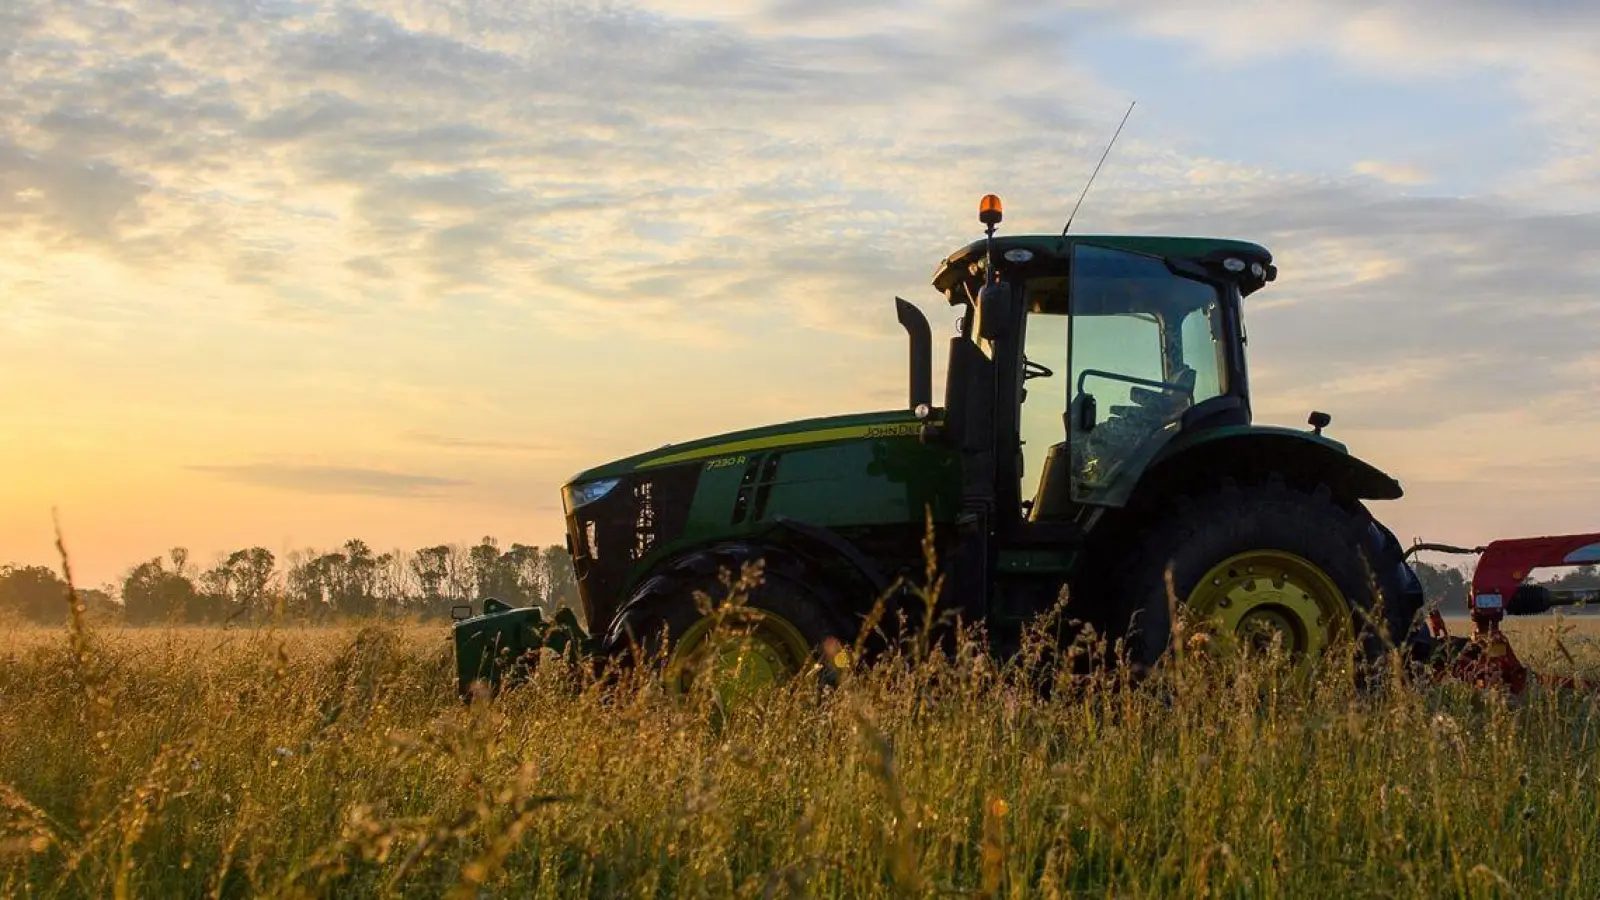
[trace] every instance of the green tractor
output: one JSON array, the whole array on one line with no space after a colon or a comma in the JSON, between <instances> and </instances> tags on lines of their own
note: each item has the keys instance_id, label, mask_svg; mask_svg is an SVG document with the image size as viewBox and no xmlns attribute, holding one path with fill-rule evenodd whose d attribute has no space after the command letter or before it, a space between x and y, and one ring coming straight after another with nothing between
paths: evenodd
<instances>
[{"instance_id":1,"label":"green tractor","mask_svg":"<svg viewBox=\"0 0 1600 900\"><path fill-rule=\"evenodd\" d=\"M928 539L942 575L941 610L980 624L1002 659L1019 647L1025 627L1066 597L1070 616L1119 644L1133 666L1152 667L1168 652L1178 606L1225 641L1276 641L1305 661L1338 644L1369 661L1426 641L1422 592L1398 542L1364 504L1402 496L1399 483L1322 433L1329 416L1312 412L1309 431L1252 422L1242 303L1277 275L1269 250L1254 243L1201 237L1050 235L995 237L1001 203L990 194L979 207L986 234L939 263L932 283L962 315L950 343L943 405L931 396L931 329L919 309L896 297L898 320L909 335L910 385L907 408L784 423L671 445L592 468L562 487L568 538L585 622L546 623L538 611L488 600L484 612L453 624L460 688L500 687L510 669L544 646L566 646L607 659L644 650L665 658L675 688L728 660L707 653L714 619L695 595L726 596L725 574L760 559L764 575L736 611L744 623L738 671L755 681L783 681L822 663L824 670L874 622L925 621L897 586L925 575ZM868 651L891 640L879 624Z\"/></svg>"}]
</instances>

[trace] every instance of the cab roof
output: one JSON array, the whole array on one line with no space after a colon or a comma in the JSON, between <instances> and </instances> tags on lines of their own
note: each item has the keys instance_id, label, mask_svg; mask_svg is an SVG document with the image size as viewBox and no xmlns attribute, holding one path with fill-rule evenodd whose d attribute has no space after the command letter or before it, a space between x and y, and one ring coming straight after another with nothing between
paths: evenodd
<instances>
[{"instance_id":1,"label":"cab roof","mask_svg":"<svg viewBox=\"0 0 1600 900\"><path fill-rule=\"evenodd\" d=\"M1090 244L1106 248L1156 256L1189 259L1199 262L1217 260L1230 256L1236 257L1247 263L1259 263L1271 271L1272 256L1269 250L1258 244L1240 240L1206 237L1141 235L1049 235L995 236L994 244L996 258L1003 261L1009 251L1021 249L1030 252L1034 260L1069 260L1075 244ZM986 257L986 240L979 239L958 250L940 263L931 281L937 290L944 292L963 279L982 274Z\"/></svg>"}]
</instances>

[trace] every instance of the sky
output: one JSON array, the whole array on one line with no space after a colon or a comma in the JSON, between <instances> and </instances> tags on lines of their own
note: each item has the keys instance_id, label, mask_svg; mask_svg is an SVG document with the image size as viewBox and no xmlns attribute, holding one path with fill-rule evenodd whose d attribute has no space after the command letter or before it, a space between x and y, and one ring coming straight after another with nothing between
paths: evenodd
<instances>
[{"instance_id":1,"label":"sky","mask_svg":"<svg viewBox=\"0 0 1600 900\"><path fill-rule=\"evenodd\" d=\"M1330 434L1401 480L1407 496L1374 507L1401 537L1458 542L1600 528L1600 110L1600 4L1474 0L1102 0L970 2L459 0L450 4L386 0L8 0L0 15L0 562L54 564L57 518L80 583L114 582L137 562L182 545L203 565L225 550L259 544L281 554L361 538L382 552L497 536L503 543L560 541L559 484L588 466L667 443L787 419L900 406L905 397L905 343L892 309L897 294L927 311L941 345L955 316L928 284L938 260L978 236L977 198L992 191L1006 201L1005 233L1057 232L1129 102L1138 103L1072 230L1207 234L1256 240L1274 251L1280 279L1246 302L1257 421L1301 427L1312 408L1332 414Z\"/></svg>"}]
</instances>

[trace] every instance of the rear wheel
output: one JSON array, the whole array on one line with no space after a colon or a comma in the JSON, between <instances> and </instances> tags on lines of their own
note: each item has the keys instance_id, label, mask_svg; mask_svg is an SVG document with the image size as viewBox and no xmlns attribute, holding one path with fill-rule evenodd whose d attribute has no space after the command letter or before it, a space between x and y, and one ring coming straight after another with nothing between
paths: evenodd
<instances>
[{"instance_id":1,"label":"rear wheel","mask_svg":"<svg viewBox=\"0 0 1600 900\"><path fill-rule=\"evenodd\" d=\"M1359 662L1380 664L1390 647L1403 647L1418 609L1389 556L1383 532L1363 510L1340 507L1326 487L1303 491L1273 477L1267 483L1244 486L1229 484L1178 502L1151 523L1137 549L1128 557L1121 584L1127 589L1118 616L1130 661L1142 669L1156 665L1168 651L1173 631L1172 612L1179 608L1225 648L1239 646L1262 648L1276 641L1305 667L1345 639L1354 637Z\"/></svg>"},{"instance_id":2,"label":"rear wheel","mask_svg":"<svg viewBox=\"0 0 1600 900\"><path fill-rule=\"evenodd\" d=\"M705 686L726 706L744 700L759 690L805 676L827 680L843 661L844 631L834 614L835 598L795 560L748 545L734 545L689 553L642 583L629 602L621 629L646 658L662 664L660 674L667 689L682 695ZM743 564L759 560L765 565L759 581L734 605L728 605L730 585L723 581L724 573L737 583ZM709 613L700 608L709 599Z\"/></svg>"},{"instance_id":3,"label":"rear wheel","mask_svg":"<svg viewBox=\"0 0 1600 900\"><path fill-rule=\"evenodd\" d=\"M1194 617L1212 624L1217 633L1261 651L1277 640L1290 655L1313 659L1350 631L1350 616L1347 601L1330 576L1320 566L1296 554L1279 550L1257 549L1234 554L1203 573L1189 593L1185 605Z\"/></svg>"}]
</instances>

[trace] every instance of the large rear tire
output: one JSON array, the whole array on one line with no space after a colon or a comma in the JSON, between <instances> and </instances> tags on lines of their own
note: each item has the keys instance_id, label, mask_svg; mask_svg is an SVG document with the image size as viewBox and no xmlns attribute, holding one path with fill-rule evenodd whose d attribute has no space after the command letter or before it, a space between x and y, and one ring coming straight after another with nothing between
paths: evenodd
<instances>
[{"instance_id":1,"label":"large rear tire","mask_svg":"<svg viewBox=\"0 0 1600 900\"><path fill-rule=\"evenodd\" d=\"M810 674L823 683L832 681L841 663L840 652L850 646L836 597L802 565L788 555L747 544L732 544L690 552L644 580L632 594L613 632L624 636L645 661L654 662L668 690L685 695L706 678L721 702L730 704L765 686L779 684ZM722 581L724 573L736 582L744 565L759 560L764 564L760 583L748 592L737 607L725 607L730 587ZM710 600L711 614L703 613L697 591Z\"/></svg>"},{"instance_id":2,"label":"large rear tire","mask_svg":"<svg viewBox=\"0 0 1600 900\"><path fill-rule=\"evenodd\" d=\"M1311 490L1292 487L1276 475L1263 483L1241 486L1227 481L1211 490L1179 499L1151 521L1137 547L1126 557L1120 583L1124 589L1116 617L1128 661L1141 673L1157 665L1169 652L1173 631L1172 613L1182 607L1227 645L1278 640L1305 665L1353 636L1356 660L1368 678L1386 659L1391 648L1404 650L1419 609L1419 595L1405 582L1406 567L1394 555L1391 537L1363 509L1340 506L1324 485Z\"/></svg>"}]
</instances>

